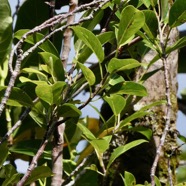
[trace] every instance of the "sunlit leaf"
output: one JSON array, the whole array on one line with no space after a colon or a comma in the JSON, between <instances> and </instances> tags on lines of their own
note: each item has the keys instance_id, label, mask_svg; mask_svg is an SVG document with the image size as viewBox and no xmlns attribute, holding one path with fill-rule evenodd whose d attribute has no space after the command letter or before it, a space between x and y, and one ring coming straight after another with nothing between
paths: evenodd
<instances>
[{"instance_id":1,"label":"sunlit leaf","mask_svg":"<svg viewBox=\"0 0 186 186\"><path fill-rule=\"evenodd\" d=\"M118 47L119 48L129 42L141 27L144 25L145 21L145 17L143 13L134 7L130 5L129 5L122 10L120 23L119 25L119 29L117 33L115 34L117 35Z\"/></svg>"},{"instance_id":2,"label":"sunlit leaf","mask_svg":"<svg viewBox=\"0 0 186 186\"><path fill-rule=\"evenodd\" d=\"M137 60L133 59L122 59L112 58L108 65L108 72L111 73L120 71L129 70L137 67L141 65Z\"/></svg>"},{"instance_id":3,"label":"sunlit leaf","mask_svg":"<svg viewBox=\"0 0 186 186\"><path fill-rule=\"evenodd\" d=\"M90 85L94 85L96 78L95 80L95 75L94 74L89 68L82 64L78 62L79 63L77 63L79 67L82 71L83 75L84 75L86 80L87 80Z\"/></svg>"},{"instance_id":4,"label":"sunlit leaf","mask_svg":"<svg viewBox=\"0 0 186 186\"><path fill-rule=\"evenodd\" d=\"M104 52L102 48L102 46L100 42L96 36L90 31L84 28L79 26L74 26L76 27L72 27L73 30L79 39L81 39L85 44L86 45L94 52L97 57L100 63L101 62L102 62L104 58Z\"/></svg>"},{"instance_id":5,"label":"sunlit leaf","mask_svg":"<svg viewBox=\"0 0 186 186\"><path fill-rule=\"evenodd\" d=\"M42 52L38 54L42 57L41 58L46 65L47 63L48 70L52 76L54 82L59 81L63 81L65 77L64 76L64 69L60 58L58 57L57 57L51 53L47 52Z\"/></svg>"},{"instance_id":6,"label":"sunlit leaf","mask_svg":"<svg viewBox=\"0 0 186 186\"><path fill-rule=\"evenodd\" d=\"M105 96L104 99L109 105L111 108L114 114L114 115L118 116L117 115L121 113L121 112L124 108L126 103L126 101L123 96L118 95L114 94L109 95L111 96Z\"/></svg>"},{"instance_id":7,"label":"sunlit leaf","mask_svg":"<svg viewBox=\"0 0 186 186\"><path fill-rule=\"evenodd\" d=\"M133 186L131 185L136 185L136 180L134 176L134 175L129 172L125 171L124 176L124 184L129 186L129 185Z\"/></svg>"}]
</instances>

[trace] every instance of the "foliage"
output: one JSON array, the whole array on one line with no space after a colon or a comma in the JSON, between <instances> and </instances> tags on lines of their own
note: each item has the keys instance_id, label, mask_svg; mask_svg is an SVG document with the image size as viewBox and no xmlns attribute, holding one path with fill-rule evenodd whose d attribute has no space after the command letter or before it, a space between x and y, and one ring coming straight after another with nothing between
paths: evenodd
<instances>
[{"instance_id":1,"label":"foliage","mask_svg":"<svg viewBox=\"0 0 186 186\"><path fill-rule=\"evenodd\" d=\"M148 95L144 82L151 74L141 74L139 80L132 78L138 68L149 69L154 62L154 58L148 66L139 60L151 49L157 52L155 61L186 45L185 37L178 39L172 46L168 46L168 42L170 31L186 21L186 0L176 0L169 10L170 1L166 0L162 3L154 0L122 1L118 0L89 2L82 1L83 5L75 8L71 13L57 14L49 18L49 7L40 0L28 0L23 3L18 10L15 27L12 32L13 24L8 0L2 0L0 6L0 96L1 100L0 111L1 118L0 167L0 185L14 185L22 178L25 185L35 182L40 185L49 185L53 176L51 152L53 148L53 138L55 138L55 129L64 122L66 126L64 134L63 155L64 172L63 177L67 183L74 179L78 185L92 185L91 180L98 180L100 175L104 177L109 172L109 168L118 157L133 148L143 143L148 143L152 136L152 129L133 125L136 120L151 114L150 109L161 104L165 104L167 100L160 100L145 106L132 113L133 98L136 98L136 103L143 97ZM109 115L109 120L105 119L98 110L102 123L94 118L82 117L82 109L97 99L104 100L109 106L113 114ZM145 138L132 141L115 148L106 164L103 157L111 145L113 137L123 131L140 133ZM61 54L64 50L61 46L62 39L65 29L73 30L74 47L75 52L72 61L63 65ZM16 171L13 162L17 159L22 159L30 162L30 167L25 175L31 176L28 179ZM128 172L121 176L125 185L136 185L135 176ZM163 49L158 31L159 27L169 28ZM69 23L66 19L78 12L82 12L82 16L77 23ZM77 152L77 146L82 139L86 140L87 144L83 151ZM86 101L78 100L76 96L83 92L90 96ZM96 57L95 61L91 66L87 63L93 53ZM106 51L106 45L111 45L112 50ZM107 22L102 23L105 14L108 18ZM155 178L156 185L161 185L159 179ZM101 30L95 27L100 23ZM108 10L113 14L107 15ZM97 158L94 158L94 151ZM123 54L128 56L123 58ZM93 184L98 186L98 182Z\"/></svg>"}]
</instances>

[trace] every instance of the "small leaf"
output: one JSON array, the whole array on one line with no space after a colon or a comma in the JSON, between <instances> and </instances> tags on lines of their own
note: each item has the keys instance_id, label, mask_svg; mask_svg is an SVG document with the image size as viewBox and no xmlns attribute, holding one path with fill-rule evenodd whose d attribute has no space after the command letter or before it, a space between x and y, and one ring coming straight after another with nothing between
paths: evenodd
<instances>
[{"instance_id":1,"label":"small leaf","mask_svg":"<svg viewBox=\"0 0 186 186\"><path fill-rule=\"evenodd\" d=\"M45 81L39 81L35 80L37 81L33 80L32 80L28 78L22 76L18 78L20 79L19 80L23 83L29 82L37 85L47 85L47 82Z\"/></svg>"},{"instance_id":2,"label":"small leaf","mask_svg":"<svg viewBox=\"0 0 186 186\"><path fill-rule=\"evenodd\" d=\"M63 66L61 62L61 59L58 57L57 57L51 53L47 52L42 52L38 54L40 55L42 60L43 60L45 64L46 62L49 71L53 78L53 80L54 82L59 81L63 81L65 79L64 74L64 70Z\"/></svg>"},{"instance_id":3,"label":"small leaf","mask_svg":"<svg viewBox=\"0 0 186 186\"><path fill-rule=\"evenodd\" d=\"M7 105L14 106L21 106L32 107L33 105L33 103L30 97L22 90L16 87L14 87L11 92L10 96L8 100ZM7 87L8 86L0 86L0 97L2 98L4 95L5 91Z\"/></svg>"},{"instance_id":4,"label":"small leaf","mask_svg":"<svg viewBox=\"0 0 186 186\"><path fill-rule=\"evenodd\" d=\"M113 86L119 83L120 83L124 82L124 78L121 76L115 73L114 72L111 76L109 81L109 85L112 85Z\"/></svg>"},{"instance_id":5,"label":"small leaf","mask_svg":"<svg viewBox=\"0 0 186 186\"><path fill-rule=\"evenodd\" d=\"M119 48L124 45L128 43L142 26L144 25L145 21L145 17L143 13L134 7L130 5L126 7L125 7L122 12L121 14L121 18L119 26L119 29L117 33L118 48Z\"/></svg>"},{"instance_id":6,"label":"small leaf","mask_svg":"<svg viewBox=\"0 0 186 186\"><path fill-rule=\"evenodd\" d=\"M117 147L111 155L110 159L109 160L109 164L108 162L107 169L108 169L115 160L122 154L124 154L124 153L132 148L137 146L145 142L148 142L145 140L140 139L142 140L136 140L129 143L123 146L121 146Z\"/></svg>"},{"instance_id":7,"label":"small leaf","mask_svg":"<svg viewBox=\"0 0 186 186\"><path fill-rule=\"evenodd\" d=\"M175 27L176 27L186 22L186 1L184 0L176 0L172 6L170 10L169 17L169 24L172 28Z\"/></svg>"},{"instance_id":8,"label":"small leaf","mask_svg":"<svg viewBox=\"0 0 186 186\"><path fill-rule=\"evenodd\" d=\"M90 142L90 143L94 148L97 152L98 157L99 156L103 153L109 148L109 144L112 138L112 136L106 136L100 139L94 139L88 142Z\"/></svg>"},{"instance_id":9,"label":"small leaf","mask_svg":"<svg viewBox=\"0 0 186 186\"><path fill-rule=\"evenodd\" d=\"M102 46L100 42L96 36L90 31L84 28L79 26L74 26L76 27L71 27L74 31L78 38L82 40L85 44L86 45L94 52L97 57L100 63L101 62L102 62L104 58L104 52L102 48Z\"/></svg>"},{"instance_id":10,"label":"small leaf","mask_svg":"<svg viewBox=\"0 0 186 186\"><path fill-rule=\"evenodd\" d=\"M87 80L90 85L94 85L96 78L95 80L95 75L94 74L89 68L82 64L78 62L77 63L79 67L82 71L83 75L84 75L86 80Z\"/></svg>"},{"instance_id":11,"label":"small leaf","mask_svg":"<svg viewBox=\"0 0 186 186\"><path fill-rule=\"evenodd\" d=\"M134 175L126 171L125 170L124 177L124 184L128 186L136 185L136 181Z\"/></svg>"},{"instance_id":12,"label":"small leaf","mask_svg":"<svg viewBox=\"0 0 186 186\"><path fill-rule=\"evenodd\" d=\"M52 176L53 174L50 168L46 166L38 166L40 167L36 167L31 173L31 175L27 180L25 184L26 185L30 184L38 180L39 179L40 179Z\"/></svg>"},{"instance_id":13,"label":"small leaf","mask_svg":"<svg viewBox=\"0 0 186 186\"><path fill-rule=\"evenodd\" d=\"M77 125L81 130L85 136L88 140L92 140L97 139L95 137L88 128L83 125L84 124L78 123Z\"/></svg>"},{"instance_id":14,"label":"small leaf","mask_svg":"<svg viewBox=\"0 0 186 186\"><path fill-rule=\"evenodd\" d=\"M41 75L43 78L47 80L47 76L43 73L36 69L32 68L24 68L20 71L23 73L33 73Z\"/></svg>"},{"instance_id":15,"label":"small leaf","mask_svg":"<svg viewBox=\"0 0 186 186\"><path fill-rule=\"evenodd\" d=\"M115 37L114 32L110 31L109 32L105 32L100 34L97 36L96 37L98 38L102 45L114 39ZM81 49L83 50L79 53L78 54L77 61L81 61L79 62L84 63L89 57L92 53L91 49L86 46L85 46Z\"/></svg>"},{"instance_id":16,"label":"small leaf","mask_svg":"<svg viewBox=\"0 0 186 186\"><path fill-rule=\"evenodd\" d=\"M137 60L133 59L122 59L112 58L108 65L108 72L111 73L121 71L129 70L137 67L141 65Z\"/></svg>"},{"instance_id":17,"label":"small leaf","mask_svg":"<svg viewBox=\"0 0 186 186\"><path fill-rule=\"evenodd\" d=\"M124 108L126 104L126 100L122 96L114 94L111 94L110 97L106 96L105 95L104 100L108 103L112 110L114 114L114 115L118 116L117 115L121 113L121 112Z\"/></svg>"},{"instance_id":18,"label":"small leaf","mask_svg":"<svg viewBox=\"0 0 186 186\"><path fill-rule=\"evenodd\" d=\"M115 93L120 94L126 94L140 96L146 96L148 95L147 92L146 88L142 85L138 83L132 82L133 81L129 82L126 82L118 84L114 85L116 86L111 87L111 88L108 92L111 94Z\"/></svg>"},{"instance_id":19,"label":"small leaf","mask_svg":"<svg viewBox=\"0 0 186 186\"><path fill-rule=\"evenodd\" d=\"M81 116L81 112L75 105L68 103L66 103L64 104L58 108L58 115L62 117L77 117Z\"/></svg>"},{"instance_id":20,"label":"small leaf","mask_svg":"<svg viewBox=\"0 0 186 186\"><path fill-rule=\"evenodd\" d=\"M2 166L0 170L0 178L9 178L15 174L17 173L17 172L14 166L10 164L5 164L7 165Z\"/></svg>"}]
</instances>

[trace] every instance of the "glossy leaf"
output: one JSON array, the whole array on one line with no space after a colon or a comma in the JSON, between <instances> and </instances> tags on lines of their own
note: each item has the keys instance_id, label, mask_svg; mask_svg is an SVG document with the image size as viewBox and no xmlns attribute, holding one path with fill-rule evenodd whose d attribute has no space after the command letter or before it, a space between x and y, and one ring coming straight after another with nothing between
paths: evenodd
<instances>
[{"instance_id":1,"label":"glossy leaf","mask_svg":"<svg viewBox=\"0 0 186 186\"><path fill-rule=\"evenodd\" d=\"M115 73L114 72L111 76L109 81L109 85L112 85L113 86L119 83L120 83L124 82L124 78L121 76Z\"/></svg>"},{"instance_id":2,"label":"glossy leaf","mask_svg":"<svg viewBox=\"0 0 186 186\"><path fill-rule=\"evenodd\" d=\"M132 82L123 82L125 83L116 84L115 86L111 87L111 88L108 92L111 94L115 93L120 94L126 94L140 96L146 96L148 95L147 92L146 88L142 85L138 83Z\"/></svg>"},{"instance_id":3,"label":"glossy leaf","mask_svg":"<svg viewBox=\"0 0 186 186\"><path fill-rule=\"evenodd\" d=\"M141 140L136 140L126 144L127 145L120 146L115 149L111 155L110 159L109 160L109 164L108 162L107 169L108 169L115 160L122 154L124 154L124 153L132 148L137 146L145 142L147 142L146 140L140 139Z\"/></svg>"},{"instance_id":4,"label":"glossy leaf","mask_svg":"<svg viewBox=\"0 0 186 186\"><path fill-rule=\"evenodd\" d=\"M78 62L79 63L77 63L79 67L82 71L83 74L85 78L88 82L90 85L94 85L96 78L95 80L95 75L94 74L89 68L82 64Z\"/></svg>"},{"instance_id":5,"label":"glossy leaf","mask_svg":"<svg viewBox=\"0 0 186 186\"><path fill-rule=\"evenodd\" d=\"M50 73L52 76L54 82L59 81L63 81L65 77L64 76L64 69L60 58L48 52L42 52L38 54L42 57L41 58L45 64L47 64L48 69Z\"/></svg>"},{"instance_id":6,"label":"glossy leaf","mask_svg":"<svg viewBox=\"0 0 186 186\"><path fill-rule=\"evenodd\" d=\"M114 115L118 116L117 115L121 113L121 112L124 108L126 103L126 101L123 96L118 95L114 94L113 94L109 96L105 96L104 99L109 105L111 108L114 114Z\"/></svg>"},{"instance_id":7,"label":"glossy leaf","mask_svg":"<svg viewBox=\"0 0 186 186\"><path fill-rule=\"evenodd\" d=\"M59 81L52 85L38 85L35 90L36 93L38 97L50 105L57 104L60 100L62 96L62 92L64 89L66 85L66 83L61 81L61 82Z\"/></svg>"},{"instance_id":8,"label":"glossy leaf","mask_svg":"<svg viewBox=\"0 0 186 186\"><path fill-rule=\"evenodd\" d=\"M170 10L169 17L169 24L171 27L175 27L180 25L186 22L186 1L184 0L176 0L172 6Z\"/></svg>"},{"instance_id":9,"label":"glossy leaf","mask_svg":"<svg viewBox=\"0 0 186 186\"><path fill-rule=\"evenodd\" d=\"M32 80L28 78L22 76L18 79L23 83L29 82L37 85L48 85L46 81L42 81Z\"/></svg>"},{"instance_id":10,"label":"glossy leaf","mask_svg":"<svg viewBox=\"0 0 186 186\"><path fill-rule=\"evenodd\" d=\"M21 106L32 107L33 105L33 103L30 97L22 90L20 88L14 87L11 92L10 96L8 100L7 105L14 106ZM5 91L7 87L5 86L0 86L0 97L1 99L4 95Z\"/></svg>"},{"instance_id":11,"label":"glossy leaf","mask_svg":"<svg viewBox=\"0 0 186 186\"><path fill-rule=\"evenodd\" d=\"M141 65L137 60L133 59L122 59L112 58L108 65L108 72L111 73L121 71L129 70L137 67Z\"/></svg>"},{"instance_id":12,"label":"glossy leaf","mask_svg":"<svg viewBox=\"0 0 186 186\"><path fill-rule=\"evenodd\" d=\"M150 39L155 39L157 35L158 25L158 21L156 16L154 12L150 10L144 10L143 12L145 16L145 23L143 27L144 30Z\"/></svg>"},{"instance_id":13,"label":"glossy leaf","mask_svg":"<svg viewBox=\"0 0 186 186\"><path fill-rule=\"evenodd\" d=\"M87 46L94 52L97 57L100 63L101 62L102 62L104 58L104 52L102 48L102 46L100 42L96 36L90 31L82 27L78 26L74 27L72 27L73 31L74 31L78 38L82 40L86 46Z\"/></svg>"},{"instance_id":14,"label":"glossy leaf","mask_svg":"<svg viewBox=\"0 0 186 186\"><path fill-rule=\"evenodd\" d=\"M58 52L50 40L47 40L47 41L40 45L39 47L42 51L51 53L52 54L56 56L59 56L59 53ZM33 35L29 35L25 41L25 42L30 44L33 45L39 41L44 38L44 35L40 33L34 33ZM23 35L29 31L28 29L21 29L23 30L18 30L14 35L14 37L18 39L19 40L21 39Z\"/></svg>"},{"instance_id":15,"label":"glossy leaf","mask_svg":"<svg viewBox=\"0 0 186 186\"><path fill-rule=\"evenodd\" d=\"M58 108L58 115L61 117L77 117L81 116L81 112L75 105L68 103L66 103L64 104Z\"/></svg>"},{"instance_id":16,"label":"glossy leaf","mask_svg":"<svg viewBox=\"0 0 186 186\"><path fill-rule=\"evenodd\" d=\"M120 23L119 24L119 29L117 33L116 32L117 38L118 48L119 48L124 45L128 43L142 26L144 25L145 21L145 17L143 13L134 7L130 5L129 5L122 10Z\"/></svg>"},{"instance_id":17,"label":"glossy leaf","mask_svg":"<svg viewBox=\"0 0 186 186\"><path fill-rule=\"evenodd\" d=\"M53 174L50 168L46 166L38 166L40 167L36 167L32 172L31 175L28 179L25 184L26 185L30 184L38 180L39 179L41 179L52 176Z\"/></svg>"},{"instance_id":18,"label":"glossy leaf","mask_svg":"<svg viewBox=\"0 0 186 186\"><path fill-rule=\"evenodd\" d=\"M8 54L11 48L10 48L12 40L12 24L11 9L8 0L1 0L0 7L0 64L4 61Z\"/></svg>"}]
</instances>

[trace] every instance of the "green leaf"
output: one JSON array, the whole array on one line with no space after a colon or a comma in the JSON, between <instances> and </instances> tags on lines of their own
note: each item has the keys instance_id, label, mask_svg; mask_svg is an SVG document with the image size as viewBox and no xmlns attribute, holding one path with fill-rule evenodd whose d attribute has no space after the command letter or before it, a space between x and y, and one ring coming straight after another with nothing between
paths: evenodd
<instances>
[{"instance_id":1,"label":"green leaf","mask_svg":"<svg viewBox=\"0 0 186 186\"><path fill-rule=\"evenodd\" d=\"M112 73L109 81L109 85L112 85L113 86L119 83L124 82L124 78L121 76L115 73L113 73L113 75Z\"/></svg>"},{"instance_id":2,"label":"green leaf","mask_svg":"<svg viewBox=\"0 0 186 186\"><path fill-rule=\"evenodd\" d=\"M168 21L169 11L169 0L164 0L160 2L161 4L161 18L164 22L165 23L169 22Z\"/></svg>"},{"instance_id":3,"label":"green leaf","mask_svg":"<svg viewBox=\"0 0 186 186\"><path fill-rule=\"evenodd\" d=\"M95 140L96 138L95 137L89 129L85 126L79 122L77 125L83 133L85 137L89 140Z\"/></svg>"},{"instance_id":4,"label":"green leaf","mask_svg":"<svg viewBox=\"0 0 186 186\"><path fill-rule=\"evenodd\" d=\"M36 93L38 97L50 105L57 104L59 104L62 97L62 93L66 85L66 83L62 81L59 81L52 85L38 85L35 90Z\"/></svg>"},{"instance_id":5,"label":"green leaf","mask_svg":"<svg viewBox=\"0 0 186 186\"><path fill-rule=\"evenodd\" d=\"M109 73L113 73L115 72L129 70L137 67L141 65L137 60L133 59L122 59L112 58L108 65L108 71Z\"/></svg>"},{"instance_id":6,"label":"green leaf","mask_svg":"<svg viewBox=\"0 0 186 186\"><path fill-rule=\"evenodd\" d=\"M176 27L186 22L186 1L184 0L176 0L172 6L170 10L169 17L169 24L172 28L175 27Z\"/></svg>"},{"instance_id":7,"label":"green leaf","mask_svg":"<svg viewBox=\"0 0 186 186\"><path fill-rule=\"evenodd\" d=\"M123 120L120 124L120 128L124 127L126 124L138 118L140 118L146 115L150 114L150 112L138 111L134 113Z\"/></svg>"},{"instance_id":8,"label":"green leaf","mask_svg":"<svg viewBox=\"0 0 186 186\"><path fill-rule=\"evenodd\" d=\"M22 174L18 173L17 173L13 175L12 176L7 178L3 183L2 186L16 185L22 176Z\"/></svg>"},{"instance_id":9,"label":"green leaf","mask_svg":"<svg viewBox=\"0 0 186 186\"><path fill-rule=\"evenodd\" d=\"M125 7L122 12L121 15L121 19L119 25L119 29L117 33L117 38L118 48L119 48L124 45L128 43L134 36L140 28L144 25L145 21L145 17L143 13L134 7L130 5L126 7Z\"/></svg>"},{"instance_id":10,"label":"green leaf","mask_svg":"<svg viewBox=\"0 0 186 186\"><path fill-rule=\"evenodd\" d=\"M129 172L125 171L124 176L124 184L128 186L136 185L136 181L134 175Z\"/></svg>"},{"instance_id":11,"label":"green leaf","mask_svg":"<svg viewBox=\"0 0 186 186\"><path fill-rule=\"evenodd\" d=\"M51 41L49 40L46 41L38 47L42 50L42 51L51 53L52 54L58 57L59 57L59 53L58 52ZM37 32L37 33L32 34L34 35L29 35L25 41L25 42L30 44L33 45L45 37L44 36L43 34ZM14 34L14 38L17 38L19 40L21 39L23 35L29 31L28 29L23 29L18 31Z\"/></svg>"},{"instance_id":12,"label":"green leaf","mask_svg":"<svg viewBox=\"0 0 186 186\"><path fill-rule=\"evenodd\" d=\"M139 139L141 140L136 140L129 143L123 146L121 146L117 147L111 155L110 159L109 160L109 164L108 162L107 169L108 169L115 160L122 154L124 154L124 153L132 148L137 146L145 142L148 142L145 140Z\"/></svg>"},{"instance_id":13,"label":"green leaf","mask_svg":"<svg viewBox=\"0 0 186 186\"><path fill-rule=\"evenodd\" d=\"M150 39L155 39L157 34L158 26L158 22L157 18L155 14L152 10L144 10L143 12L145 16L145 23L143 27L144 30Z\"/></svg>"},{"instance_id":14,"label":"green leaf","mask_svg":"<svg viewBox=\"0 0 186 186\"><path fill-rule=\"evenodd\" d=\"M36 167L32 172L31 175L28 179L25 184L26 185L30 184L38 180L39 179L40 179L52 176L53 174L50 168L46 166L38 166L40 167Z\"/></svg>"},{"instance_id":15,"label":"green leaf","mask_svg":"<svg viewBox=\"0 0 186 186\"><path fill-rule=\"evenodd\" d=\"M47 82L46 81L42 81L32 80L28 78L22 76L18 78L20 79L19 80L23 83L29 82L37 85L47 85Z\"/></svg>"},{"instance_id":16,"label":"green leaf","mask_svg":"<svg viewBox=\"0 0 186 186\"><path fill-rule=\"evenodd\" d=\"M7 105L14 106L21 106L32 107L33 105L33 103L31 99L24 91L19 88L15 87L14 86L11 92L10 96L8 100ZM0 86L0 97L1 99L4 95L5 91L7 87L8 86Z\"/></svg>"},{"instance_id":17,"label":"green leaf","mask_svg":"<svg viewBox=\"0 0 186 186\"><path fill-rule=\"evenodd\" d=\"M183 37L179 39L171 46L170 46L166 49L166 53L168 54L175 50L182 48L186 46L186 36Z\"/></svg>"},{"instance_id":18,"label":"green leaf","mask_svg":"<svg viewBox=\"0 0 186 186\"><path fill-rule=\"evenodd\" d=\"M108 103L112 110L114 114L114 115L118 116L117 115L121 113L121 112L124 108L126 104L126 100L122 96L114 94L111 94L109 97L107 96L104 97L104 100Z\"/></svg>"},{"instance_id":19,"label":"green leaf","mask_svg":"<svg viewBox=\"0 0 186 186\"><path fill-rule=\"evenodd\" d=\"M8 0L1 0L0 7L0 64L4 61L7 56L9 52L12 40L12 24L11 9Z\"/></svg>"},{"instance_id":20,"label":"green leaf","mask_svg":"<svg viewBox=\"0 0 186 186\"><path fill-rule=\"evenodd\" d=\"M14 166L10 164L5 164L7 165L2 166L0 170L0 178L9 178L15 174L17 173L17 172Z\"/></svg>"},{"instance_id":21,"label":"green leaf","mask_svg":"<svg viewBox=\"0 0 186 186\"><path fill-rule=\"evenodd\" d=\"M35 155L37 152L39 148L42 141L39 139L33 139L35 140L31 139L33 140L26 140L18 142L9 148L9 151L12 152L20 154L22 154L30 156L35 156ZM51 160L51 145L48 145L46 149L44 151L42 155L42 158L46 159Z\"/></svg>"},{"instance_id":22,"label":"green leaf","mask_svg":"<svg viewBox=\"0 0 186 186\"><path fill-rule=\"evenodd\" d=\"M82 40L86 46L87 46L94 52L97 57L100 63L101 62L102 62L104 58L104 52L102 48L102 46L100 42L96 36L90 31L84 28L79 26L74 26L76 27L71 27L74 31L78 38Z\"/></svg>"},{"instance_id":23,"label":"green leaf","mask_svg":"<svg viewBox=\"0 0 186 186\"><path fill-rule=\"evenodd\" d=\"M108 42L114 39L115 37L114 32L110 31L102 33L97 36L96 37L98 38L102 45L103 45ZM89 57L92 53L91 49L86 46L84 46L81 52L78 54L77 61L81 61L79 62L84 63Z\"/></svg>"},{"instance_id":24,"label":"green leaf","mask_svg":"<svg viewBox=\"0 0 186 186\"><path fill-rule=\"evenodd\" d=\"M82 64L78 62L77 63L79 67L82 71L83 75L84 75L86 80L87 80L90 85L94 85L96 79L94 74L89 68Z\"/></svg>"},{"instance_id":25,"label":"green leaf","mask_svg":"<svg viewBox=\"0 0 186 186\"><path fill-rule=\"evenodd\" d=\"M43 73L36 69L32 68L24 68L20 71L23 73L31 73L32 75L32 73L40 75L47 81L47 76Z\"/></svg>"},{"instance_id":26,"label":"green leaf","mask_svg":"<svg viewBox=\"0 0 186 186\"><path fill-rule=\"evenodd\" d=\"M140 96L146 96L148 95L145 87L142 85L141 84L130 81L126 82L117 84L112 87L111 88L108 92L111 94L115 93L120 94L126 94Z\"/></svg>"},{"instance_id":27,"label":"green leaf","mask_svg":"<svg viewBox=\"0 0 186 186\"><path fill-rule=\"evenodd\" d=\"M47 52L42 52L38 54L40 55L42 60L47 64L48 68L49 71L52 76L54 82L59 81L63 81L65 79L64 74L64 70L63 66L61 62L61 59L58 57L57 57L51 53Z\"/></svg>"},{"instance_id":28,"label":"green leaf","mask_svg":"<svg viewBox=\"0 0 186 186\"><path fill-rule=\"evenodd\" d=\"M0 147L1 156L0 157L0 169L2 166L5 162L7 158L8 154L8 150L7 143L6 144L5 142L1 144Z\"/></svg>"},{"instance_id":29,"label":"green leaf","mask_svg":"<svg viewBox=\"0 0 186 186\"><path fill-rule=\"evenodd\" d=\"M101 154L105 152L109 147L109 144L112 138L112 136L105 136L105 137L98 139L94 139L90 141L89 141L92 146L93 146L97 153L97 156L101 156Z\"/></svg>"},{"instance_id":30,"label":"green leaf","mask_svg":"<svg viewBox=\"0 0 186 186\"><path fill-rule=\"evenodd\" d=\"M81 116L81 112L75 105L68 103L66 103L64 104L58 108L58 115L62 117L77 117Z\"/></svg>"}]
</instances>

